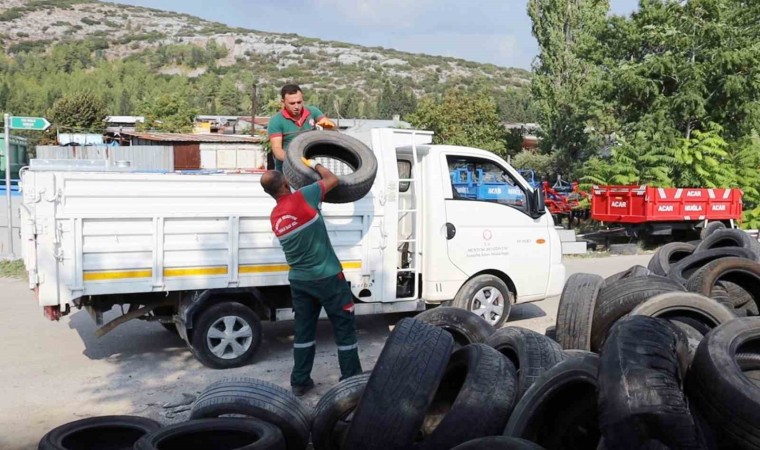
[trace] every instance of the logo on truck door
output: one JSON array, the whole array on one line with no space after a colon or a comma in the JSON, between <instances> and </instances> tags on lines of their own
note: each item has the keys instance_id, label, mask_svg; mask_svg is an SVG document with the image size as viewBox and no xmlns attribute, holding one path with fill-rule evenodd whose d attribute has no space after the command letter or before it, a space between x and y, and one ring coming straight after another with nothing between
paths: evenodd
<instances>
[{"instance_id":1,"label":"logo on truck door","mask_svg":"<svg viewBox=\"0 0 760 450\"><path fill-rule=\"evenodd\" d=\"M488 241L492 239L492 234L491 230L487 229L483 231L482 236L484 240Z\"/></svg>"}]
</instances>

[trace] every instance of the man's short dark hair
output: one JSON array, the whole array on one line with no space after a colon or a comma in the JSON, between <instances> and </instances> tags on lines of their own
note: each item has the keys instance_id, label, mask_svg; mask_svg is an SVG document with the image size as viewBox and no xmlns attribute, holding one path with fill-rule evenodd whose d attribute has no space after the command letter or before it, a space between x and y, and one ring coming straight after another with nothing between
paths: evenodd
<instances>
[{"instance_id":1,"label":"man's short dark hair","mask_svg":"<svg viewBox=\"0 0 760 450\"><path fill-rule=\"evenodd\" d=\"M290 95L295 94L299 92L302 92L301 88L298 85L294 84L287 84L282 87L281 92L281 98L284 99L286 95Z\"/></svg>"},{"instance_id":2,"label":"man's short dark hair","mask_svg":"<svg viewBox=\"0 0 760 450\"><path fill-rule=\"evenodd\" d=\"M273 197L275 196L280 189L284 181L284 176L280 171L270 170L265 173L262 177L260 181L263 188L266 193Z\"/></svg>"}]
</instances>

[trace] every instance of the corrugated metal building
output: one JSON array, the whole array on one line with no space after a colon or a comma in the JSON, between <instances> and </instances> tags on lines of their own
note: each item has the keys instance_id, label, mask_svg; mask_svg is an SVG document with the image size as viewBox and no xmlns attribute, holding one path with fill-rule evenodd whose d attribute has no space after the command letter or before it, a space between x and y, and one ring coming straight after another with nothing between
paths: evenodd
<instances>
[{"instance_id":1,"label":"corrugated metal building","mask_svg":"<svg viewBox=\"0 0 760 450\"><path fill-rule=\"evenodd\" d=\"M70 159L93 160L108 160L110 166L117 166L117 161L130 161L129 167L136 170L157 170L174 171L174 147L170 146L112 146L102 145L100 146L37 146L37 159L58 160Z\"/></svg>"},{"instance_id":2,"label":"corrugated metal building","mask_svg":"<svg viewBox=\"0 0 760 450\"><path fill-rule=\"evenodd\" d=\"M133 146L173 146L174 170L221 169L264 169L266 165L266 155L261 144L262 139L258 137L235 135L134 132L123 132L123 136L127 137Z\"/></svg>"}]
</instances>

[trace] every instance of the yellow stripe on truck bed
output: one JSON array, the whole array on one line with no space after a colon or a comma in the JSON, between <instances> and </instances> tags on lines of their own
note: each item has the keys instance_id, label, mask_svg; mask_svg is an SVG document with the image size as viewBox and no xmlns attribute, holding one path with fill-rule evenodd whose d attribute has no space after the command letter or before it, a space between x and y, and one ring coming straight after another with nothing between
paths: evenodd
<instances>
[{"instance_id":1,"label":"yellow stripe on truck bed","mask_svg":"<svg viewBox=\"0 0 760 450\"><path fill-rule=\"evenodd\" d=\"M85 272L83 276L84 281L96 281L111 280L137 278L148 278L152 277L152 269L145 269L143 270L111 271L101 271Z\"/></svg>"}]
</instances>

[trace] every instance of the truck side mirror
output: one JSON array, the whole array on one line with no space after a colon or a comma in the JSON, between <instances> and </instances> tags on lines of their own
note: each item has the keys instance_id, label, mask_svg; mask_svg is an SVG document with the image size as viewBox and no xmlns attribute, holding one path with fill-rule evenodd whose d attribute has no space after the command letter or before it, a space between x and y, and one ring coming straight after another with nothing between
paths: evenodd
<instances>
[{"instance_id":1,"label":"truck side mirror","mask_svg":"<svg viewBox=\"0 0 760 450\"><path fill-rule=\"evenodd\" d=\"M531 193L529 208L530 206L530 216L535 219L539 218L546 213L545 199L543 189L543 187L539 184Z\"/></svg>"}]
</instances>

